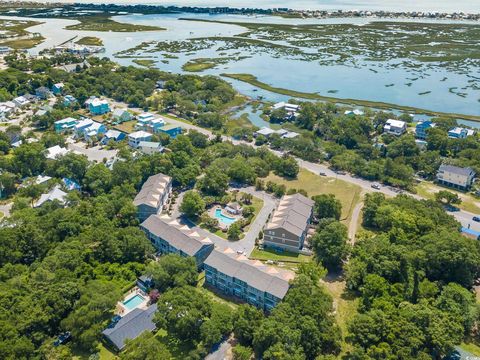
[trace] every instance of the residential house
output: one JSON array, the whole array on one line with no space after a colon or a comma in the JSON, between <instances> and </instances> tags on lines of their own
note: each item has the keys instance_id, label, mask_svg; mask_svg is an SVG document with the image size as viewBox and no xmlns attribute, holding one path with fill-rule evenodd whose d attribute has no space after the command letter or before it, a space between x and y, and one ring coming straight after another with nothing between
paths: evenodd
<instances>
[{"instance_id":1,"label":"residential house","mask_svg":"<svg viewBox=\"0 0 480 360\"><path fill-rule=\"evenodd\" d=\"M71 73L75 72L80 71L83 69L91 67L91 65L85 60L84 62L78 63L62 65L58 67L56 67L67 72Z\"/></svg>"},{"instance_id":2,"label":"residential house","mask_svg":"<svg viewBox=\"0 0 480 360\"><path fill-rule=\"evenodd\" d=\"M137 129L146 131L154 134L159 133L161 128L165 126L166 123L165 123L164 119L160 118L155 118L153 114L148 113L144 113L137 116L137 122L136 127Z\"/></svg>"},{"instance_id":3,"label":"residential house","mask_svg":"<svg viewBox=\"0 0 480 360\"><path fill-rule=\"evenodd\" d=\"M61 204L65 206L67 193L61 190L59 186L55 186L54 188L47 193L46 194L42 194L38 200L34 203L33 207L39 207L43 205L44 203L53 201L57 201Z\"/></svg>"},{"instance_id":4,"label":"residential house","mask_svg":"<svg viewBox=\"0 0 480 360\"><path fill-rule=\"evenodd\" d=\"M423 121L416 124L415 133L416 138L421 140L425 140L427 136L427 130L436 127L436 124L430 121Z\"/></svg>"},{"instance_id":5,"label":"residential house","mask_svg":"<svg viewBox=\"0 0 480 360\"><path fill-rule=\"evenodd\" d=\"M64 96L63 105L68 107L73 105L73 104L77 102L77 99L71 95L66 95Z\"/></svg>"},{"instance_id":6,"label":"residential house","mask_svg":"<svg viewBox=\"0 0 480 360\"><path fill-rule=\"evenodd\" d=\"M406 132L407 128L406 122L402 121L393 119L389 119L384 126L384 133L385 133L397 136L401 135Z\"/></svg>"},{"instance_id":7,"label":"residential house","mask_svg":"<svg viewBox=\"0 0 480 360\"><path fill-rule=\"evenodd\" d=\"M8 102L4 102L0 103L0 120L4 120L8 118L16 111L16 107L15 103L11 101L6 101Z\"/></svg>"},{"instance_id":8,"label":"residential house","mask_svg":"<svg viewBox=\"0 0 480 360\"><path fill-rule=\"evenodd\" d=\"M131 147L136 148L138 147L140 142L145 141L150 141L153 135L152 134L142 130L131 133L131 134L128 135L128 142Z\"/></svg>"},{"instance_id":9,"label":"residential house","mask_svg":"<svg viewBox=\"0 0 480 360\"><path fill-rule=\"evenodd\" d=\"M57 83L52 86L52 91L54 95L60 95L62 93L64 86L64 84L62 83Z\"/></svg>"},{"instance_id":10,"label":"residential house","mask_svg":"<svg viewBox=\"0 0 480 360\"><path fill-rule=\"evenodd\" d=\"M258 129L254 134L254 137L256 137L260 135L264 136L268 138L271 135L275 133L276 133L276 131L270 128L266 127L262 127L259 131Z\"/></svg>"},{"instance_id":11,"label":"residential house","mask_svg":"<svg viewBox=\"0 0 480 360\"><path fill-rule=\"evenodd\" d=\"M175 220L173 220L167 216L152 215L139 226L145 233L147 237L152 243L159 253L164 254L174 253L184 257L193 257L199 269L202 267L205 260L214 248L214 244L208 237L203 237L195 231L191 230L186 225L182 226Z\"/></svg>"},{"instance_id":12,"label":"residential house","mask_svg":"<svg viewBox=\"0 0 480 360\"><path fill-rule=\"evenodd\" d=\"M136 281L136 286L140 289L145 293L148 293L149 291L153 286L153 282L152 277L145 275L141 275L143 276L138 277Z\"/></svg>"},{"instance_id":13,"label":"residential house","mask_svg":"<svg viewBox=\"0 0 480 360\"><path fill-rule=\"evenodd\" d=\"M137 126L142 127L147 124L152 120L155 119L154 115L150 113L143 113L138 115L137 116Z\"/></svg>"},{"instance_id":14,"label":"residential house","mask_svg":"<svg viewBox=\"0 0 480 360\"><path fill-rule=\"evenodd\" d=\"M282 135L280 136L284 139L290 139L298 137L300 135L297 133L292 131L288 131Z\"/></svg>"},{"instance_id":15,"label":"residential house","mask_svg":"<svg viewBox=\"0 0 480 360\"><path fill-rule=\"evenodd\" d=\"M93 98L88 104L88 108L91 114L94 115L102 115L107 113L110 112L110 107L108 101L105 99Z\"/></svg>"},{"instance_id":16,"label":"residential house","mask_svg":"<svg viewBox=\"0 0 480 360\"><path fill-rule=\"evenodd\" d=\"M106 144L110 141L116 141L114 142L120 141L126 138L126 134L123 132L116 130L109 129L104 135L101 141L101 143L105 145Z\"/></svg>"},{"instance_id":17,"label":"residential house","mask_svg":"<svg viewBox=\"0 0 480 360\"><path fill-rule=\"evenodd\" d=\"M140 221L144 221L151 215L156 214L161 211L168 201L172 191L172 178L166 175L160 173L155 175L150 176L144 184L139 192L136 196L133 203L137 208L137 216Z\"/></svg>"},{"instance_id":18,"label":"residential house","mask_svg":"<svg viewBox=\"0 0 480 360\"><path fill-rule=\"evenodd\" d=\"M85 129L84 134L84 139L88 142L95 142L103 138L103 134L105 134L107 130L106 126L103 124L94 121L89 127Z\"/></svg>"},{"instance_id":19,"label":"residential house","mask_svg":"<svg viewBox=\"0 0 480 360\"><path fill-rule=\"evenodd\" d=\"M295 132L282 129L274 130L270 128L266 127L262 127L262 128L256 131L253 135L256 137L260 135L267 137L267 138L274 134L278 134L281 138L294 138L298 136L299 136L299 134Z\"/></svg>"},{"instance_id":20,"label":"residential house","mask_svg":"<svg viewBox=\"0 0 480 360\"><path fill-rule=\"evenodd\" d=\"M313 212L314 201L298 193L296 194L283 196L277 208L274 212L272 217L265 227L264 232L264 237L263 242L265 247L271 247L276 249L287 250L293 252L300 252L303 248L305 240Z\"/></svg>"},{"instance_id":21,"label":"residential house","mask_svg":"<svg viewBox=\"0 0 480 360\"><path fill-rule=\"evenodd\" d=\"M131 113L126 109L115 109L112 114L114 121L117 124L132 120L133 117Z\"/></svg>"},{"instance_id":22,"label":"residential house","mask_svg":"<svg viewBox=\"0 0 480 360\"><path fill-rule=\"evenodd\" d=\"M464 139L475 134L475 130L460 127L456 127L448 131L448 137L451 138L460 139Z\"/></svg>"},{"instance_id":23,"label":"residential house","mask_svg":"<svg viewBox=\"0 0 480 360\"><path fill-rule=\"evenodd\" d=\"M160 142L142 141L138 144L138 148L142 153L150 155L156 153L162 152L164 149Z\"/></svg>"},{"instance_id":24,"label":"residential house","mask_svg":"<svg viewBox=\"0 0 480 360\"><path fill-rule=\"evenodd\" d=\"M272 107L273 110L284 109L287 114L287 115L286 119L290 119L296 117L300 108L300 106L298 105L284 102L275 103Z\"/></svg>"},{"instance_id":25,"label":"residential house","mask_svg":"<svg viewBox=\"0 0 480 360\"><path fill-rule=\"evenodd\" d=\"M63 179L62 177L62 182L67 190L69 191L76 190L80 191L81 190L81 186L75 181L72 179L64 177Z\"/></svg>"},{"instance_id":26,"label":"residential house","mask_svg":"<svg viewBox=\"0 0 480 360\"><path fill-rule=\"evenodd\" d=\"M358 109L353 109L355 110L346 110L344 111L344 115L352 117L357 116L363 116L364 114L364 112Z\"/></svg>"},{"instance_id":27,"label":"residential house","mask_svg":"<svg viewBox=\"0 0 480 360\"><path fill-rule=\"evenodd\" d=\"M440 184L451 187L457 189L464 190L468 190L472 185L476 174L470 167L465 167L467 168L450 165L442 164L439 168L437 175L437 180Z\"/></svg>"},{"instance_id":28,"label":"residential house","mask_svg":"<svg viewBox=\"0 0 480 360\"><path fill-rule=\"evenodd\" d=\"M24 96L20 96L18 97L17 97L12 100L16 107L21 108L22 108L30 104L30 101Z\"/></svg>"},{"instance_id":29,"label":"residential house","mask_svg":"<svg viewBox=\"0 0 480 360\"><path fill-rule=\"evenodd\" d=\"M12 49L10 47L4 46L0 46L0 55L5 55L9 53Z\"/></svg>"},{"instance_id":30,"label":"residential house","mask_svg":"<svg viewBox=\"0 0 480 360\"><path fill-rule=\"evenodd\" d=\"M39 98L43 100L45 100L51 97L52 96L52 92L47 87L43 86L41 86L35 90L35 95Z\"/></svg>"},{"instance_id":31,"label":"residential house","mask_svg":"<svg viewBox=\"0 0 480 360\"><path fill-rule=\"evenodd\" d=\"M158 133L163 133L168 135L172 138L176 138L176 136L181 134L182 132L182 128L179 126L171 124L166 124L158 129Z\"/></svg>"},{"instance_id":32,"label":"residential house","mask_svg":"<svg viewBox=\"0 0 480 360\"><path fill-rule=\"evenodd\" d=\"M146 309L140 308L136 308L122 317L116 322L112 323L109 327L102 331L102 333L105 338L115 349L119 351L123 349L127 340L132 340L138 337L145 331L153 331L156 327L153 321L154 316L157 310L157 305L153 304Z\"/></svg>"},{"instance_id":33,"label":"residential house","mask_svg":"<svg viewBox=\"0 0 480 360\"><path fill-rule=\"evenodd\" d=\"M58 145L54 145L56 146L51 147L46 150L46 155L44 156L48 159L55 160L59 158L64 156L70 152L71 151Z\"/></svg>"},{"instance_id":34,"label":"residential house","mask_svg":"<svg viewBox=\"0 0 480 360\"><path fill-rule=\"evenodd\" d=\"M59 120L54 123L54 128L57 133L61 133L72 130L74 129L78 122L78 120L71 117L68 117L63 119Z\"/></svg>"},{"instance_id":35,"label":"residential house","mask_svg":"<svg viewBox=\"0 0 480 360\"><path fill-rule=\"evenodd\" d=\"M223 251L213 250L204 262L205 276L205 283L217 289L227 295L235 297L244 301L265 311L271 311L285 296L289 288L289 280L293 279L293 274L283 270L279 270L265 265L259 261L252 261L242 254L238 255L231 249L227 249Z\"/></svg>"}]
</instances>

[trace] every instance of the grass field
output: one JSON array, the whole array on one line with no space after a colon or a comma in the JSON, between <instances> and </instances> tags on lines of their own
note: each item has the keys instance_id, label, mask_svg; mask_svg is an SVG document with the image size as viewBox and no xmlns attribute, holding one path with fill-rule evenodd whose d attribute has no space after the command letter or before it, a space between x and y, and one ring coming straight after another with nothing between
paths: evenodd
<instances>
[{"instance_id":1,"label":"grass field","mask_svg":"<svg viewBox=\"0 0 480 360\"><path fill-rule=\"evenodd\" d=\"M390 110L395 109L413 113L450 118L457 118L475 121L480 121L480 116L452 113L439 112L407 106L403 106L395 104L357 99L339 98L321 95L317 93L311 93L276 87L269 85L258 80L254 75L248 74L230 74L222 73L221 76L245 82L262 89L279 94L306 99L332 102L352 105L356 105Z\"/></svg>"},{"instance_id":2,"label":"grass field","mask_svg":"<svg viewBox=\"0 0 480 360\"><path fill-rule=\"evenodd\" d=\"M133 24L121 23L113 20L106 16L91 16L87 17L83 17L75 19L81 22L78 24L73 25L69 25L64 29L71 30L100 31L110 32L132 32L149 31L153 31L166 30L163 28L154 26L138 25Z\"/></svg>"},{"instance_id":3,"label":"grass field","mask_svg":"<svg viewBox=\"0 0 480 360\"><path fill-rule=\"evenodd\" d=\"M434 199L434 196L438 191L445 190L452 192L458 195L462 199L462 203L459 205L455 205L462 209L476 214L480 214L480 199L475 199L472 195L461 192L448 188L439 186L429 182L422 182L416 186L417 194L427 199Z\"/></svg>"},{"instance_id":4,"label":"grass field","mask_svg":"<svg viewBox=\"0 0 480 360\"><path fill-rule=\"evenodd\" d=\"M115 126L113 127L128 134L133 132L134 131L134 127L137 122L133 120L131 121L124 122Z\"/></svg>"},{"instance_id":5,"label":"grass field","mask_svg":"<svg viewBox=\"0 0 480 360\"><path fill-rule=\"evenodd\" d=\"M7 41L0 43L0 45L9 47L16 50L23 49L28 49L32 48L41 43L45 40L45 38L41 36L37 36L37 37L25 39L16 39Z\"/></svg>"},{"instance_id":6,"label":"grass field","mask_svg":"<svg viewBox=\"0 0 480 360\"><path fill-rule=\"evenodd\" d=\"M283 262L298 263L307 262L311 261L312 257L313 256L309 256L291 252L285 251L282 252L271 249L267 249L261 250L255 247L249 258L252 259L264 261L270 260L274 261Z\"/></svg>"},{"instance_id":7,"label":"grass field","mask_svg":"<svg viewBox=\"0 0 480 360\"><path fill-rule=\"evenodd\" d=\"M463 350L468 352L476 356L480 357L480 346L476 344L472 343L467 343L463 342L459 347Z\"/></svg>"},{"instance_id":8,"label":"grass field","mask_svg":"<svg viewBox=\"0 0 480 360\"><path fill-rule=\"evenodd\" d=\"M103 46L103 42L100 38L91 36L86 36L88 37L83 37L77 41L76 40L76 44L90 46Z\"/></svg>"},{"instance_id":9,"label":"grass field","mask_svg":"<svg viewBox=\"0 0 480 360\"><path fill-rule=\"evenodd\" d=\"M334 194L337 199L342 203L342 220L348 223L350 219L353 209L360 200L361 187L344 181L329 177L323 177L301 168L296 179L292 180L288 180L271 173L268 177L263 180L268 181L272 181L278 184L284 184L289 189L302 189L306 191L309 197L321 194Z\"/></svg>"}]
</instances>

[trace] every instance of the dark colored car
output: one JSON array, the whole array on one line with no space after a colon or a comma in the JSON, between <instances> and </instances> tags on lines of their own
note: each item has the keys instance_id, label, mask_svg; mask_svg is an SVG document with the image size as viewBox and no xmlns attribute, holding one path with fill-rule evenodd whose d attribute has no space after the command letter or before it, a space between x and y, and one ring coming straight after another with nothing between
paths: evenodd
<instances>
[{"instance_id":1,"label":"dark colored car","mask_svg":"<svg viewBox=\"0 0 480 360\"><path fill-rule=\"evenodd\" d=\"M476 222L480 222L480 217L479 216L475 216L471 219Z\"/></svg>"},{"instance_id":2,"label":"dark colored car","mask_svg":"<svg viewBox=\"0 0 480 360\"><path fill-rule=\"evenodd\" d=\"M59 335L57 339L54 341L53 345L57 347L57 346L62 345L69 341L71 338L71 333L68 331Z\"/></svg>"}]
</instances>

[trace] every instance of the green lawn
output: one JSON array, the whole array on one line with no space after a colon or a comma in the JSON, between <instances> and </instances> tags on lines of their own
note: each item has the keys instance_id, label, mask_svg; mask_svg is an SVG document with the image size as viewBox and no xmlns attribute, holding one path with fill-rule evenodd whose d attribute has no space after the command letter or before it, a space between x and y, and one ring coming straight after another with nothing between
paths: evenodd
<instances>
[{"instance_id":1,"label":"green lawn","mask_svg":"<svg viewBox=\"0 0 480 360\"><path fill-rule=\"evenodd\" d=\"M114 126L114 128L124 132L128 134L134 132L134 127L137 122L133 120L132 121L128 121Z\"/></svg>"},{"instance_id":2,"label":"green lawn","mask_svg":"<svg viewBox=\"0 0 480 360\"><path fill-rule=\"evenodd\" d=\"M300 169L300 170L296 179L290 180L280 177L272 173L263 180L268 181L272 181L278 184L284 184L289 189L302 189L306 191L309 197L321 194L334 194L337 199L342 203L342 219L348 223L350 219L351 213L356 204L360 201L361 188L359 186L337 179L330 177L324 177L313 173L305 169Z\"/></svg>"},{"instance_id":3,"label":"green lawn","mask_svg":"<svg viewBox=\"0 0 480 360\"><path fill-rule=\"evenodd\" d=\"M473 213L480 214L480 199L476 199L472 195L454 190L449 188L439 186L430 182L422 182L415 187L417 194L427 199L434 200L434 196L438 191L445 190L449 191L458 195L462 199L462 203L459 205L455 205L462 209Z\"/></svg>"},{"instance_id":4,"label":"green lawn","mask_svg":"<svg viewBox=\"0 0 480 360\"><path fill-rule=\"evenodd\" d=\"M463 342L459 347L463 350L469 352L474 355L480 357L480 346L476 344L472 343L467 343Z\"/></svg>"},{"instance_id":5,"label":"green lawn","mask_svg":"<svg viewBox=\"0 0 480 360\"><path fill-rule=\"evenodd\" d=\"M250 255L250 259L265 261L269 260L281 262L299 263L312 261L312 256L308 256L291 252L285 251L277 251L272 249L268 249L260 250L258 248L254 248L254 249Z\"/></svg>"}]
</instances>

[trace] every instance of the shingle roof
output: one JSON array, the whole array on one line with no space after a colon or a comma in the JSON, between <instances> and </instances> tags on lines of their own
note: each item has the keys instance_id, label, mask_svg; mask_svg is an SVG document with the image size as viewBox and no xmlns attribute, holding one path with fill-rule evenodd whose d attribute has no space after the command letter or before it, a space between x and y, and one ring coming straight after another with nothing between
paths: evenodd
<instances>
[{"instance_id":1,"label":"shingle roof","mask_svg":"<svg viewBox=\"0 0 480 360\"><path fill-rule=\"evenodd\" d=\"M262 264L262 263L249 260L243 255L236 256L228 255L228 250L223 252L214 249L204 262L204 264L216 269L226 275L235 278L244 282L257 290L271 294L282 300L289 288L289 280L293 278L292 274L285 271L275 269Z\"/></svg>"},{"instance_id":2,"label":"shingle roof","mask_svg":"<svg viewBox=\"0 0 480 360\"><path fill-rule=\"evenodd\" d=\"M136 196L134 200L134 205L138 206L143 204L158 208L160 200L168 185L172 180L172 178L166 175L160 173L155 175L150 176L147 180L142 186L141 190Z\"/></svg>"},{"instance_id":3,"label":"shingle roof","mask_svg":"<svg viewBox=\"0 0 480 360\"><path fill-rule=\"evenodd\" d=\"M267 229L282 228L297 236L301 236L306 229L308 225L314 203L314 201L298 193L282 197L278 207L266 227Z\"/></svg>"},{"instance_id":4,"label":"shingle roof","mask_svg":"<svg viewBox=\"0 0 480 360\"><path fill-rule=\"evenodd\" d=\"M449 172L452 173L464 176L468 176L473 173L474 175L475 173L472 168L466 167L467 168L461 167L450 165L442 164L439 169L439 171Z\"/></svg>"},{"instance_id":5,"label":"shingle roof","mask_svg":"<svg viewBox=\"0 0 480 360\"><path fill-rule=\"evenodd\" d=\"M129 339L135 339L145 331L152 331L156 328L152 320L157 309L157 305L153 304L148 308L144 310L144 309L137 308L133 310L120 319L114 327L105 329L102 333L106 337L120 350L125 346L125 341Z\"/></svg>"},{"instance_id":6,"label":"shingle roof","mask_svg":"<svg viewBox=\"0 0 480 360\"><path fill-rule=\"evenodd\" d=\"M172 246L190 256L194 256L203 246L213 244L211 240L207 238L203 238L196 232L187 228L189 227L182 228L178 222L167 217L161 217L157 215L152 215L139 226L167 242Z\"/></svg>"}]
</instances>

